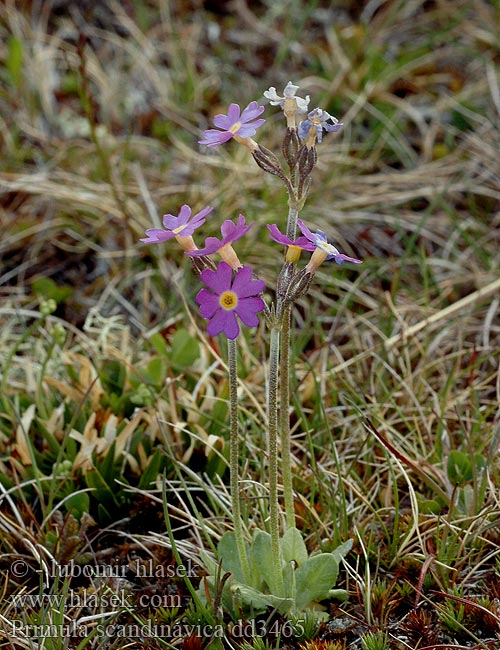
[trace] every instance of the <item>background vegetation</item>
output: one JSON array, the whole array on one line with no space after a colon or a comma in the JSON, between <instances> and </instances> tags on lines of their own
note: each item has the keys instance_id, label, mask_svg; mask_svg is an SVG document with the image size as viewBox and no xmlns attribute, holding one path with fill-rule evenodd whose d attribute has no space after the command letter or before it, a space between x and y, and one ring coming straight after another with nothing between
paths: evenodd
<instances>
[{"instance_id":1,"label":"background vegetation","mask_svg":"<svg viewBox=\"0 0 500 650\"><path fill-rule=\"evenodd\" d=\"M146 247L137 239L184 203L215 208L207 234L216 234L221 220L242 213L256 224L240 254L272 288L281 259L262 224L286 221L286 198L278 180L261 172L244 148L232 143L211 151L197 145L200 132L233 101L244 106L273 84L280 91L290 79L345 125L339 134L325 137L303 219L327 231L343 251L364 259L362 268L325 267L310 293L295 310L294 451L299 524L311 550L332 548L351 537L356 542L342 569L339 585L351 594L347 603L323 603L330 619L307 637L280 639L278 648L498 648L500 612L499 438L500 86L500 5L496 0L288 1L222 1L9 2L0 6L0 370L0 544L2 648L82 648L205 647L207 639L126 638L96 633L98 623L201 621L183 579L148 569L176 565L166 531L165 510L169 512L178 552L199 565L199 550L211 548L231 523L227 490L227 384L218 341L208 339L192 299L198 287L187 260L175 246ZM247 480L244 493L249 527L266 516L266 486L259 482L265 446L264 397L265 329L249 333L241 357ZM83 639L71 632L44 640L12 630L15 619L28 626L81 621L91 632ZM68 564L91 565L126 567L120 587L115 576L49 575L51 563ZM69 606L68 593L115 593L124 588L131 607ZM278 154L284 126L281 111L269 108L258 139ZM16 606L13 594L62 595L60 605ZM143 593L180 596L176 607L139 607ZM247 642L277 647L271 634ZM15 561L25 562L25 575L12 571ZM234 636L229 625L227 644L242 645Z\"/></svg>"}]
</instances>

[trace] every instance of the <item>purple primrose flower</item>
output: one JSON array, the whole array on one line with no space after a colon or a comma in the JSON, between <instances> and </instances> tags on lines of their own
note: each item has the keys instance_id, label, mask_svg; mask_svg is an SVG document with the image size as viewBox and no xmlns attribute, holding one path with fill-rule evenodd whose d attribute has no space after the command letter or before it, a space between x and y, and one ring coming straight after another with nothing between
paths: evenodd
<instances>
[{"instance_id":1,"label":"purple primrose flower","mask_svg":"<svg viewBox=\"0 0 500 650\"><path fill-rule=\"evenodd\" d=\"M210 147L217 146L226 142L235 136L245 139L255 135L256 129L262 125L265 121L264 119L255 119L265 110L265 106L260 106L257 101L252 101L248 105L242 112L238 104L234 103L230 104L227 115L222 114L218 114L213 118L213 122L217 129L211 129L203 131L203 139L199 141L199 144L204 144Z\"/></svg>"},{"instance_id":2,"label":"purple primrose flower","mask_svg":"<svg viewBox=\"0 0 500 650\"><path fill-rule=\"evenodd\" d=\"M285 246L291 247L291 246L300 248L304 250L310 251L314 251L316 247L313 240L309 239L304 236L300 236L296 239L292 240L287 236L281 233L276 224L268 224L267 227L270 232L270 236L272 240L276 242Z\"/></svg>"},{"instance_id":3,"label":"purple primrose flower","mask_svg":"<svg viewBox=\"0 0 500 650\"><path fill-rule=\"evenodd\" d=\"M139 240L145 243L159 243L175 238L192 238L194 231L206 221L205 217L212 211L212 207L206 207L198 213L192 216L190 206L184 204L181 208L178 215L166 214L163 217L164 230L155 228L146 230L147 237Z\"/></svg>"},{"instance_id":4,"label":"purple primrose flower","mask_svg":"<svg viewBox=\"0 0 500 650\"><path fill-rule=\"evenodd\" d=\"M194 256L210 255L221 251L224 247L228 246L246 234L253 224L245 225L245 215L239 214L237 225L232 220L225 220L221 227L221 234L223 238L219 239L216 237L207 237L205 240L205 247L194 251L191 251L187 254Z\"/></svg>"},{"instance_id":5,"label":"purple primrose flower","mask_svg":"<svg viewBox=\"0 0 500 650\"><path fill-rule=\"evenodd\" d=\"M222 260L216 270L206 269L201 273L201 280L208 288L201 289L196 296L201 315L208 320L207 331L209 335L214 336L222 332L232 341L239 335L239 326L236 316L248 327L254 327L258 325L257 313L263 311L265 307L263 299L258 296L264 289L265 283L261 280L253 279L253 270L249 267L242 267L237 270L233 278L233 272L230 266Z\"/></svg>"},{"instance_id":6,"label":"purple primrose flower","mask_svg":"<svg viewBox=\"0 0 500 650\"><path fill-rule=\"evenodd\" d=\"M300 138L304 139L308 136L311 129L314 129L318 142L321 143L322 139L323 130L330 132L336 132L344 125L327 112L319 108L316 108L309 113L306 120L302 121L299 125L298 134ZM332 123L327 123L330 119Z\"/></svg>"}]
</instances>

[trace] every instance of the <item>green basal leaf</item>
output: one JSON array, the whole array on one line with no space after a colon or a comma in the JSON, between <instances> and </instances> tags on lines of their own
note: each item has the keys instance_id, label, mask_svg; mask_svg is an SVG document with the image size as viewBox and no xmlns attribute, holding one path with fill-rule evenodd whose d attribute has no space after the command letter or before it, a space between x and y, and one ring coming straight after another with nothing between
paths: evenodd
<instances>
[{"instance_id":1,"label":"green basal leaf","mask_svg":"<svg viewBox=\"0 0 500 650\"><path fill-rule=\"evenodd\" d=\"M342 601L344 601L348 599L349 595L348 591L344 589L331 589L330 591L329 589L328 597L334 599Z\"/></svg>"},{"instance_id":2,"label":"green basal leaf","mask_svg":"<svg viewBox=\"0 0 500 650\"><path fill-rule=\"evenodd\" d=\"M151 457L147 466L139 481L138 486L139 489L146 489L150 487L152 483L155 483L157 479L160 472L160 469L163 456L160 450L158 448Z\"/></svg>"},{"instance_id":3,"label":"green basal leaf","mask_svg":"<svg viewBox=\"0 0 500 650\"><path fill-rule=\"evenodd\" d=\"M266 584L271 593L277 593L277 586L272 583L273 569L271 546L271 538L270 534L262 530L258 530L254 534L251 551L251 558L252 574L259 577L260 586Z\"/></svg>"},{"instance_id":4,"label":"green basal leaf","mask_svg":"<svg viewBox=\"0 0 500 650\"><path fill-rule=\"evenodd\" d=\"M341 560L345 558L352 548L353 544L353 540L349 539L331 552L337 560L339 564Z\"/></svg>"},{"instance_id":5,"label":"green basal leaf","mask_svg":"<svg viewBox=\"0 0 500 650\"><path fill-rule=\"evenodd\" d=\"M335 556L331 553L322 553L309 558L295 571L296 589L296 594L295 605L297 610L302 610L312 603L329 597L329 593L335 584L338 576L339 568L339 562Z\"/></svg>"},{"instance_id":6,"label":"green basal leaf","mask_svg":"<svg viewBox=\"0 0 500 650\"><path fill-rule=\"evenodd\" d=\"M110 394L114 394L117 396L121 396L124 388L127 372L125 367L121 362L116 359L108 359L103 360L99 373L99 378L105 391Z\"/></svg>"},{"instance_id":7,"label":"green basal leaf","mask_svg":"<svg viewBox=\"0 0 500 650\"><path fill-rule=\"evenodd\" d=\"M167 368L166 363L164 358L157 357L150 360L146 368L145 373L150 383L157 386L164 384L167 372Z\"/></svg>"},{"instance_id":8,"label":"green basal leaf","mask_svg":"<svg viewBox=\"0 0 500 650\"><path fill-rule=\"evenodd\" d=\"M170 355L170 351L164 338L161 333L157 332L149 338L149 341L158 354L168 359Z\"/></svg>"},{"instance_id":9,"label":"green basal leaf","mask_svg":"<svg viewBox=\"0 0 500 650\"><path fill-rule=\"evenodd\" d=\"M51 278L45 277L37 277L31 284L33 291L39 299L47 300L52 298L57 304L61 303L73 294L73 290L71 287L64 285L58 286Z\"/></svg>"},{"instance_id":10,"label":"green basal leaf","mask_svg":"<svg viewBox=\"0 0 500 650\"><path fill-rule=\"evenodd\" d=\"M418 499L419 507L419 511L423 514L432 514L436 515L439 514L443 507L443 504L439 500L435 499L423 499Z\"/></svg>"},{"instance_id":11,"label":"green basal leaf","mask_svg":"<svg viewBox=\"0 0 500 650\"><path fill-rule=\"evenodd\" d=\"M45 427L44 422L40 419L38 419L37 422L38 429L40 433L46 441L50 450L53 454L57 456L59 454L61 445L60 444L52 433Z\"/></svg>"},{"instance_id":12,"label":"green basal leaf","mask_svg":"<svg viewBox=\"0 0 500 650\"><path fill-rule=\"evenodd\" d=\"M110 513L106 507L101 503L98 503L98 521L102 524L106 524L112 521L113 521L113 519Z\"/></svg>"},{"instance_id":13,"label":"green basal leaf","mask_svg":"<svg viewBox=\"0 0 500 650\"><path fill-rule=\"evenodd\" d=\"M187 368L193 364L199 356L199 344L197 340L189 334L187 330L183 329L179 329L172 338L171 348L171 361L173 365L183 369Z\"/></svg>"},{"instance_id":14,"label":"green basal leaf","mask_svg":"<svg viewBox=\"0 0 500 650\"><path fill-rule=\"evenodd\" d=\"M246 605L257 613L263 613L267 608L271 607L282 613L287 612L293 604L293 600L289 598L280 598L270 594L265 594L258 590L245 584L233 583L230 588L235 597L240 600L242 604Z\"/></svg>"},{"instance_id":15,"label":"green basal leaf","mask_svg":"<svg viewBox=\"0 0 500 650\"><path fill-rule=\"evenodd\" d=\"M475 496L473 487L470 485L466 485L458 489L458 497L457 501L460 511L465 514L473 514L474 510Z\"/></svg>"},{"instance_id":16,"label":"green basal leaf","mask_svg":"<svg viewBox=\"0 0 500 650\"><path fill-rule=\"evenodd\" d=\"M114 439L102 461L96 461L94 466L99 470L100 474L108 486L113 486L115 478L119 477L119 470L115 463L115 457L116 441Z\"/></svg>"},{"instance_id":17,"label":"green basal leaf","mask_svg":"<svg viewBox=\"0 0 500 650\"><path fill-rule=\"evenodd\" d=\"M333 588L338 576L340 561L351 549L353 543L350 539L331 553L322 553L309 558L305 544L299 531L295 527L287 530L280 542L283 562L282 573L286 597L276 596L277 589L273 582L273 566L270 534L259 529L255 532L248 552L253 584L247 584L239 561L235 536L233 532L226 533L221 539L217 548L217 558L222 564L222 573L228 572L232 574L225 584L222 593L222 603L232 614L240 616L242 611L247 611L253 615L264 612L271 607L283 614L291 612L302 612L306 607L327 598L347 599L347 591ZM218 562L202 551L201 558L208 573L206 580L211 592L215 593L216 576L222 574Z\"/></svg>"},{"instance_id":18,"label":"green basal leaf","mask_svg":"<svg viewBox=\"0 0 500 650\"><path fill-rule=\"evenodd\" d=\"M199 553L200 559L203 565L206 570L208 575L215 575L217 571L218 565L214 558L206 551L202 548Z\"/></svg>"},{"instance_id":19,"label":"green basal leaf","mask_svg":"<svg viewBox=\"0 0 500 650\"><path fill-rule=\"evenodd\" d=\"M70 496L70 497L66 499L65 504L66 510L72 514L76 519L80 519L84 513L88 513L90 508L90 503L89 494L86 492L80 492Z\"/></svg>"},{"instance_id":20,"label":"green basal leaf","mask_svg":"<svg viewBox=\"0 0 500 650\"><path fill-rule=\"evenodd\" d=\"M471 458L466 454L457 450L451 450L448 460L447 469L448 477L451 483L457 485L462 486L473 479L473 468Z\"/></svg>"},{"instance_id":21,"label":"green basal leaf","mask_svg":"<svg viewBox=\"0 0 500 650\"><path fill-rule=\"evenodd\" d=\"M226 532L219 542L217 548L217 557L222 563L223 570L232 574L236 582L244 583L245 579L243 571L239 561L236 539L233 532ZM248 546L247 548L247 555L248 553Z\"/></svg>"},{"instance_id":22,"label":"green basal leaf","mask_svg":"<svg viewBox=\"0 0 500 650\"><path fill-rule=\"evenodd\" d=\"M474 462L477 473L478 472L482 471L487 468L489 463L488 462L487 458L480 454L475 454L474 457Z\"/></svg>"},{"instance_id":23,"label":"green basal leaf","mask_svg":"<svg viewBox=\"0 0 500 650\"><path fill-rule=\"evenodd\" d=\"M293 561L300 567L308 558L308 554L306 546L300 533L297 528L294 527L287 530L280 541L283 560L287 564Z\"/></svg>"},{"instance_id":24,"label":"green basal leaf","mask_svg":"<svg viewBox=\"0 0 500 650\"><path fill-rule=\"evenodd\" d=\"M99 505L108 504L113 508L119 506L119 503L113 491L110 487L97 468L95 468L85 474L85 480L88 487L93 489L93 495L99 503Z\"/></svg>"}]
</instances>

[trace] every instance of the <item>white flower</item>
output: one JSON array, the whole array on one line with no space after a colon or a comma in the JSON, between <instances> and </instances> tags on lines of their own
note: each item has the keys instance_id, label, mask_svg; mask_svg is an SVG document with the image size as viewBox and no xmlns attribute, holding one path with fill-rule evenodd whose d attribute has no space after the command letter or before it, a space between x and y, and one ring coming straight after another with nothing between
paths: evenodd
<instances>
[{"instance_id":1,"label":"white flower","mask_svg":"<svg viewBox=\"0 0 500 650\"><path fill-rule=\"evenodd\" d=\"M303 114L307 113L310 97L307 95L305 99L300 97L295 96L295 95L300 86L293 85L291 81L289 81L283 91L283 97L280 97L277 93L275 87L271 87L262 94L270 101L270 104L274 106L278 105L284 108L286 99L287 100L295 99L298 112Z\"/></svg>"}]
</instances>

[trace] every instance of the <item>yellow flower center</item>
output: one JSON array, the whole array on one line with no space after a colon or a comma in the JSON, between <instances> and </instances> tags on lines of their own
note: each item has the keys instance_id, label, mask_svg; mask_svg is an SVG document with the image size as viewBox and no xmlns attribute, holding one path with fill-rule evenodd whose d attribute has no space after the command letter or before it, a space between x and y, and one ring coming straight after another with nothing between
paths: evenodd
<instances>
[{"instance_id":1,"label":"yellow flower center","mask_svg":"<svg viewBox=\"0 0 500 650\"><path fill-rule=\"evenodd\" d=\"M228 131L234 134L237 133L240 128L242 125L243 124L239 121L238 120Z\"/></svg>"},{"instance_id":2,"label":"yellow flower center","mask_svg":"<svg viewBox=\"0 0 500 650\"><path fill-rule=\"evenodd\" d=\"M186 224L183 225L178 227L172 230L173 233L177 235L183 231L185 229L186 225Z\"/></svg>"},{"instance_id":3,"label":"yellow flower center","mask_svg":"<svg viewBox=\"0 0 500 650\"><path fill-rule=\"evenodd\" d=\"M221 307L225 310L230 311L235 309L238 303L238 298L236 294L232 291L224 291L219 298L219 303Z\"/></svg>"}]
</instances>

